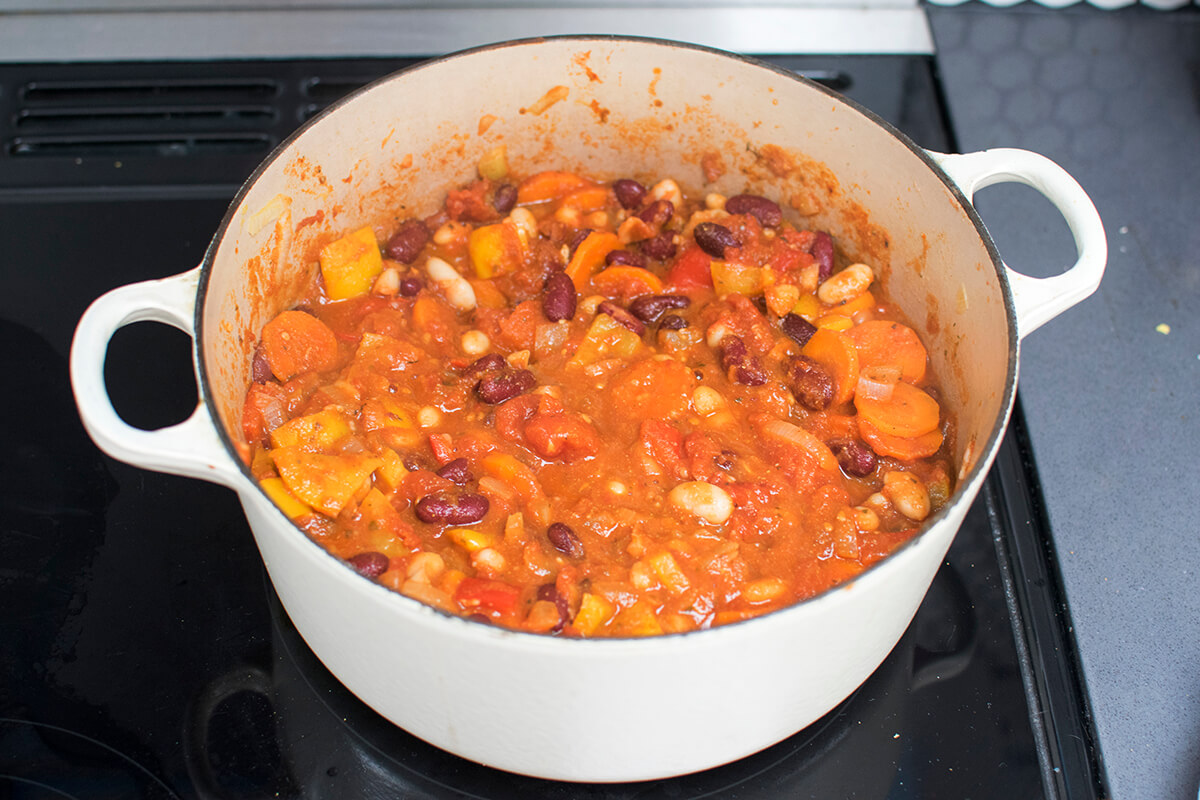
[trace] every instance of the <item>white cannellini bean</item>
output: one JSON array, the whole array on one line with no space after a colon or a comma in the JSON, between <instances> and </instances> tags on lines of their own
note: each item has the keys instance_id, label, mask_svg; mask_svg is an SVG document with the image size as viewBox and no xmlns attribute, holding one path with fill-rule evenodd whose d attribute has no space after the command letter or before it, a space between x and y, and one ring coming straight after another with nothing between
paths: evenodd
<instances>
[{"instance_id":1,"label":"white cannellini bean","mask_svg":"<svg viewBox=\"0 0 1200 800\"><path fill-rule=\"evenodd\" d=\"M451 305L460 310L470 310L475 308L477 302L474 290L470 283L447 262L437 257L430 257L426 263L426 270L432 280L440 286Z\"/></svg>"},{"instance_id":2,"label":"white cannellini bean","mask_svg":"<svg viewBox=\"0 0 1200 800\"><path fill-rule=\"evenodd\" d=\"M910 473L899 471L889 471L884 476L884 484L881 491L902 515L917 522L924 519L930 514L930 500L927 488L921 480Z\"/></svg>"},{"instance_id":3,"label":"white cannellini bean","mask_svg":"<svg viewBox=\"0 0 1200 800\"><path fill-rule=\"evenodd\" d=\"M458 239L465 237L469 231L469 227L464 223L451 221L443 224L435 231L432 237L434 243L445 246L452 243Z\"/></svg>"},{"instance_id":4,"label":"white cannellini bean","mask_svg":"<svg viewBox=\"0 0 1200 800\"><path fill-rule=\"evenodd\" d=\"M827 305L837 305L853 299L863 294L869 287L874 280L873 270L867 264L855 263L832 275L819 286L817 293L819 300Z\"/></svg>"},{"instance_id":5,"label":"white cannellini bean","mask_svg":"<svg viewBox=\"0 0 1200 800\"><path fill-rule=\"evenodd\" d=\"M733 511L733 500L724 489L704 481L690 481L678 484L668 493L667 500L673 506L681 510L688 512L713 525L719 525L728 520Z\"/></svg>"},{"instance_id":6,"label":"white cannellini bean","mask_svg":"<svg viewBox=\"0 0 1200 800\"><path fill-rule=\"evenodd\" d=\"M400 278L398 269L391 267L383 270L376 280L372 288L372 293L378 296L389 297L396 295L398 293L400 285Z\"/></svg>"},{"instance_id":7,"label":"white cannellini bean","mask_svg":"<svg viewBox=\"0 0 1200 800\"><path fill-rule=\"evenodd\" d=\"M464 354L474 356L482 355L488 351L490 347L490 339L486 334L478 330L470 330L463 333L460 339L460 346Z\"/></svg>"}]
</instances>

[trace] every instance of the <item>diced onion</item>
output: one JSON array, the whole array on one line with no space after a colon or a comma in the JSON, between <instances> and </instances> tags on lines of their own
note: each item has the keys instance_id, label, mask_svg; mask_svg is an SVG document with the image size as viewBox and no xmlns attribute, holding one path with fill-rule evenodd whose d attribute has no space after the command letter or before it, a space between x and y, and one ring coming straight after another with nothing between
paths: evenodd
<instances>
[{"instance_id":1,"label":"diced onion","mask_svg":"<svg viewBox=\"0 0 1200 800\"><path fill-rule=\"evenodd\" d=\"M861 370L856 387L856 396L887 403L891 399L896 383L900 380L901 370L895 367L875 366Z\"/></svg>"}]
</instances>

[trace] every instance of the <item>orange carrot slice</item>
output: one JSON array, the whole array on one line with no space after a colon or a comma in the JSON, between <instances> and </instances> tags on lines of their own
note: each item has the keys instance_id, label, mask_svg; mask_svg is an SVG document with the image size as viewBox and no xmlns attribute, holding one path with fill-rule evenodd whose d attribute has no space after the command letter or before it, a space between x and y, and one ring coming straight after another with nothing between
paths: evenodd
<instances>
[{"instance_id":1,"label":"orange carrot slice","mask_svg":"<svg viewBox=\"0 0 1200 800\"><path fill-rule=\"evenodd\" d=\"M883 433L902 438L918 437L936 430L940 416L940 406L930 395L908 383L900 382L895 386L890 399L884 400L862 396L854 397L861 424L864 419Z\"/></svg>"},{"instance_id":2,"label":"orange carrot slice","mask_svg":"<svg viewBox=\"0 0 1200 800\"><path fill-rule=\"evenodd\" d=\"M910 461L934 455L941 446L943 439L941 431L936 429L926 434L915 437L897 437L885 433L864 418L859 418L858 424L860 437L879 455L891 457L906 461Z\"/></svg>"},{"instance_id":3,"label":"orange carrot slice","mask_svg":"<svg viewBox=\"0 0 1200 800\"><path fill-rule=\"evenodd\" d=\"M604 231L592 231L576 249L565 271L580 292L585 289L592 275L604 262L604 258L613 250L618 249L622 244L616 234Z\"/></svg>"},{"instance_id":4,"label":"orange carrot slice","mask_svg":"<svg viewBox=\"0 0 1200 800\"><path fill-rule=\"evenodd\" d=\"M570 192L561 199L560 206L573 208L581 212L590 212L604 208L608 200L608 188L601 186L590 186Z\"/></svg>"},{"instance_id":5,"label":"orange carrot slice","mask_svg":"<svg viewBox=\"0 0 1200 800\"><path fill-rule=\"evenodd\" d=\"M802 348L801 353L823 365L834 379L835 391L831 406L840 405L847 402L853 397L859 374L859 360L857 351L852 342L841 332L826 328L819 328Z\"/></svg>"},{"instance_id":6,"label":"orange carrot slice","mask_svg":"<svg viewBox=\"0 0 1200 800\"><path fill-rule=\"evenodd\" d=\"M335 366L337 358L337 339L332 330L316 317L303 311L289 310L280 314L264 326L261 337L264 356L274 375L282 382L302 373L327 370Z\"/></svg>"},{"instance_id":7,"label":"orange carrot slice","mask_svg":"<svg viewBox=\"0 0 1200 800\"><path fill-rule=\"evenodd\" d=\"M600 293L612 298L617 298L626 302L637 297L649 294L663 294L664 288L661 279L653 273L644 268L624 265L618 265L606 268L592 277L592 286Z\"/></svg>"},{"instance_id":8,"label":"orange carrot slice","mask_svg":"<svg viewBox=\"0 0 1200 800\"><path fill-rule=\"evenodd\" d=\"M923 380L926 370L927 352L916 332L901 323L883 320L873 320L857 325L846 333L857 349L861 368L880 366L899 367L902 381L915 384Z\"/></svg>"},{"instance_id":9,"label":"orange carrot slice","mask_svg":"<svg viewBox=\"0 0 1200 800\"><path fill-rule=\"evenodd\" d=\"M537 173L521 181L517 188L517 204L534 204L559 199L575 191L592 185L590 181L573 173L552 170Z\"/></svg>"}]
</instances>

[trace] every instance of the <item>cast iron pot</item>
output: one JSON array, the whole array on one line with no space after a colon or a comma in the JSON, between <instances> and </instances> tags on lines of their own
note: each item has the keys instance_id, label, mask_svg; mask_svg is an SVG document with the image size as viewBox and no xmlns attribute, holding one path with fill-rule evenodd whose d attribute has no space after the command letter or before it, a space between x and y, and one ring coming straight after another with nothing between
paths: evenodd
<instances>
[{"instance_id":1,"label":"cast iron pot","mask_svg":"<svg viewBox=\"0 0 1200 800\"><path fill-rule=\"evenodd\" d=\"M334 675L377 712L429 743L493 767L551 779L610 782L668 777L726 763L779 741L821 717L855 689L883 660L909 624L993 458L1014 402L1021 337L1096 290L1106 261L1102 221L1078 184L1048 159L1017 149L948 156L924 151L871 113L796 75L726 53L663 41L602 37L568 37L507 43L451 55L378 81L339 103L284 142L239 191L199 267L174 277L119 288L97 300L80 321L71 356L72 381L85 426L106 453L141 467L214 481L237 491L273 584L298 631ZM704 631L646 639L572 640L507 631L447 615L362 578L305 536L261 493L244 465L239 414L261 325L294 302L315 273L315 252L325 241L367 223L386 235L399 217L432 214L450 187L472 180L479 157L502 142L516 173L567 167L603 177L670 176L685 186L732 195L746 188L778 199L799 224L830 231L847 256L876 266L891 296L920 329L943 387L943 406L957 421L958 486L954 500L931 517L914 540L849 584L762 618ZM134 430L115 415L102 377L107 342L118 327L140 320L164 321L193 335L200 403L187 422L155 431ZM1004 180L1031 184L1062 212L1075 237L1079 258L1059 276L1035 280L1005 266L968 199L978 188Z\"/></svg>"}]
</instances>

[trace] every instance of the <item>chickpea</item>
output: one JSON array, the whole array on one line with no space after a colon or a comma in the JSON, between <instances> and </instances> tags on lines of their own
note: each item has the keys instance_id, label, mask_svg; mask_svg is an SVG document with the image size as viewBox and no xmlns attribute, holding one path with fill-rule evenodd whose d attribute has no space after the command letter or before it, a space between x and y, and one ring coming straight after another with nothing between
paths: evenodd
<instances>
[{"instance_id":1,"label":"chickpea","mask_svg":"<svg viewBox=\"0 0 1200 800\"><path fill-rule=\"evenodd\" d=\"M486 353L490 347L490 340L488 336L481 331L475 330L470 330L463 333L460 339L460 346L464 354L472 356L480 356Z\"/></svg>"},{"instance_id":2,"label":"chickpea","mask_svg":"<svg viewBox=\"0 0 1200 800\"><path fill-rule=\"evenodd\" d=\"M651 188L649 192L648 202L660 200L666 200L670 202L677 208L681 207L683 201L683 197L681 189L675 181L669 178L661 181Z\"/></svg>"},{"instance_id":3,"label":"chickpea","mask_svg":"<svg viewBox=\"0 0 1200 800\"><path fill-rule=\"evenodd\" d=\"M696 413L703 417L707 417L726 407L726 401L720 392L708 386L701 385L694 390L692 397L692 406Z\"/></svg>"},{"instance_id":4,"label":"chickpea","mask_svg":"<svg viewBox=\"0 0 1200 800\"><path fill-rule=\"evenodd\" d=\"M430 583L438 578L445 570L445 563L442 557L436 553L428 552L418 552L412 556L407 566L406 573L408 580L419 583Z\"/></svg>"}]
</instances>

